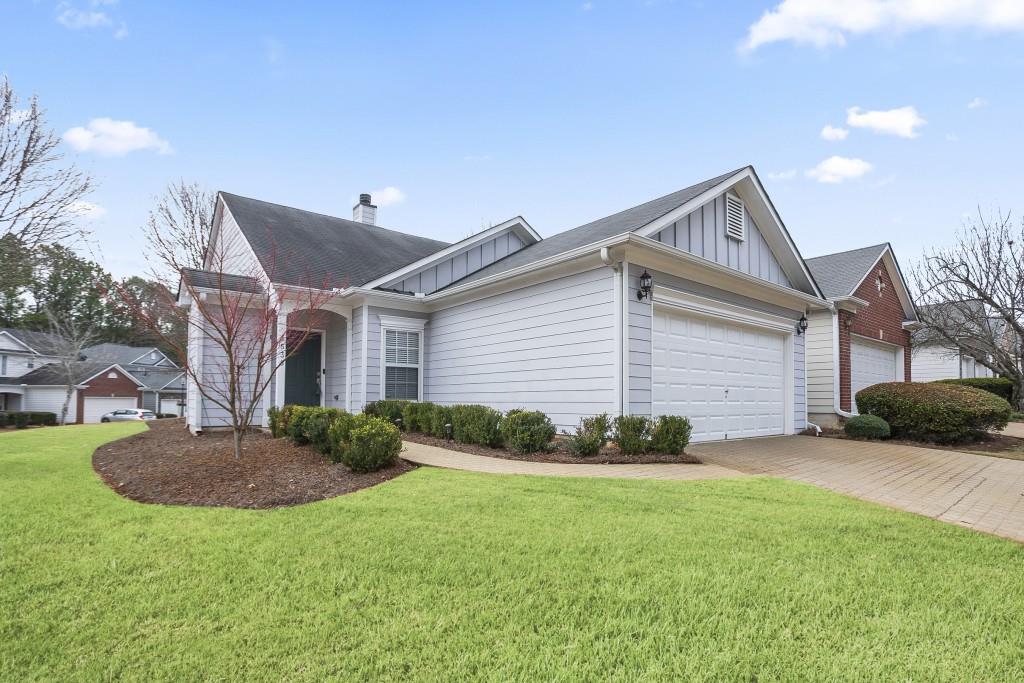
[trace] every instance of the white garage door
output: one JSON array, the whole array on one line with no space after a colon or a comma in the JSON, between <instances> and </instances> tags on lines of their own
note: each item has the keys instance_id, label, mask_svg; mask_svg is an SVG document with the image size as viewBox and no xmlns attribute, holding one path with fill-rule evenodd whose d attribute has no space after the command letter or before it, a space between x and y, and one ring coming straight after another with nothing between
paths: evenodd
<instances>
[{"instance_id":1,"label":"white garage door","mask_svg":"<svg viewBox=\"0 0 1024 683\"><path fill-rule=\"evenodd\" d=\"M132 409L137 407L137 399L126 397L84 397L84 406L83 419L85 423L97 423L101 421L101 417L106 413L116 410L127 409Z\"/></svg>"},{"instance_id":2,"label":"white garage door","mask_svg":"<svg viewBox=\"0 0 1024 683\"><path fill-rule=\"evenodd\" d=\"M856 412L856 395L858 391L874 384L896 381L901 378L897 374L897 357L898 349L890 345L872 343L865 340L851 339L851 394L853 412Z\"/></svg>"},{"instance_id":3,"label":"white garage door","mask_svg":"<svg viewBox=\"0 0 1024 683\"><path fill-rule=\"evenodd\" d=\"M182 409L178 404L180 399L174 398L175 399L162 398L160 402L160 412L163 414L181 415Z\"/></svg>"},{"instance_id":4,"label":"white garage door","mask_svg":"<svg viewBox=\"0 0 1024 683\"><path fill-rule=\"evenodd\" d=\"M784 370L785 341L783 335L709 318L656 310L654 317L652 379L655 415L669 414L687 416L693 424L692 442L784 434L786 405Z\"/></svg>"}]
</instances>

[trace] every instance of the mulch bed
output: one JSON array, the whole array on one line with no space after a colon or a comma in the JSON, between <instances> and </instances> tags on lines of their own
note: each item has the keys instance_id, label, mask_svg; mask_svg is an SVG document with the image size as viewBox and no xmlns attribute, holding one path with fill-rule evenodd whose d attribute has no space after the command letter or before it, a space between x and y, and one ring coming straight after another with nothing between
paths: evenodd
<instances>
[{"instance_id":1,"label":"mulch bed","mask_svg":"<svg viewBox=\"0 0 1024 683\"><path fill-rule=\"evenodd\" d=\"M993 455L1010 454L1024 450L1024 439L1002 434L988 434L980 439L957 444L943 444L931 442L914 441L906 439L885 439L885 443L920 447L932 449L989 454ZM827 428L822 428L821 437L852 440L858 440L848 436L842 430Z\"/></svg>"},{"instance_id":2,"label":"mulch bed","mask_svg":"<svg viewBox=\"0 0 1024 683\"><path fill-rule=\"evenodd\" d=\"M332 463L310 446L296 446L286 439L274 439L262 432L250 433L243 441L243 456L234 458L231 432L207 432L197 438L189 433L182 418L150 421L148 431L101 446L93 453L93 469L115 492L133 500L145 503L262 509L296 505L326 499L363 489L396 477L416 467L403 460L384 470L362 474L352 472L343 465Z\"/></svg>"},{"instance_id":3,"label":"mulch bed","mask_svg":"<svg viewBox=\"0 0 1024 683\"><path fill-rule=\"evenodd\" d=\"M614 446L605 446L598 455L591 457L577 457L570 454L566 447L557 440L553 444L553 449L548 451L524 454L502 448L492 448L478 445L461 443L414 432L402 432L402 438L407 441L473 454L510 460L551 463L590 464L629 464L674 463L701 464L700 460L694 456L685 453L678 455L660 454L624 455Z\"/></svg>"}]
</instances>

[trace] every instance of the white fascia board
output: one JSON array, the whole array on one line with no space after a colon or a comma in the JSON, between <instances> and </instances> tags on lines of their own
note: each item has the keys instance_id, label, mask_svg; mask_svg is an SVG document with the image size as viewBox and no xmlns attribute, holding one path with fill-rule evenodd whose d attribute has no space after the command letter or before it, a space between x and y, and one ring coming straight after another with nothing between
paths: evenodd
<instances>
[{"instance_id":1,"label":"white fascia board","mask_svg":"<svg viewBox=\"0 0 1024 683\"><path fill-rule=\"evenodd\" d=\"M540 235L520 216L513 218L466 238L400 269L392 272L363 285L361 287L372 289L397 280L401 280L416 272L471 248L478 243L494 237L507 230L512 230L523 239L527 246L541 240Z\"/></svg>"},{"instance_id":2,"label":"white fascia board","mask_svg":"<svg viewBox=\"0 0 1024 683\"><path fill-rule=\"evenodd\" d=\"M857 291L863 284L881 261L885 260L885 265L890 274L890 279L899 283L896 293L904 310L905 315L913 321L919 321L907 284L889 243L880 255L867 271L852 291ZM892 277L894 272L897 277Z\"/></svg>"},{"instance_id":3,"label":"white fascia board","mask_svg":"<svg viewBox=\"0 0 1024 683\"><path fill-rule=\"evenodd\" d=\"M694 255L689 252L670 246L648 237L642 237L634 234L629 237L629 243L668 259L669 268L673 265L685 265L691 267L680 270L680 277L695 279L695 271L702 270L707 273L713 273L737 283L742 284L744 289L753 293L747 295L757 299L767 296L777 300L785 300L791 303L799 303L813 309L832 309L833 305L823 298L814 296L798 290L782 286L706 259ZM714 285L729 291L735 291L728 286ZM637 262L637 257L631 257L631 262Z\"/></svg>"},{"instance_id":4,"label":"white fascia board","mask_svg":"<svg viewBox=\"0 0 1024 683\"><path fill-rule=\"evenodd\" d=\"M115 368L123 375L130 379L140 387L145 388L145 385L128 372L119 364L113 364L100 371L82 381L83 385L102 374L107 372L113 368Z\"/></svg>"},{"instance_id":5,"label":"white fascia board","mask_svg":"<svg viewBox=\"0 0 1024 683\"><path fill-rule=\"evenodd\" d=\"M824 296L807 268L803 258L788 232L753 168L749 166L732 175L674 210L636 230L635 234L644 237L650 237L729 189L735 188L770 246L774 248L779 240L772 237L781 238L785 250L772 249L782 263L787 275L791 275L794 268L802 275L806 283L817 295ZM765 229L771 227L775 233L764 234ZM785 268L787 260L790 268Z\"/></svg>"},{"instance_id":6,"label":"white fascia board","mask_svg":"<svg viewBox=\"0 0 1024 683\"><path fill-rule=\"evenodd\" d=\"M828 300L834 304L837 309L847 310L855 313L862 308L869 306L869 302L860 298L852 296L843 296L830 298Z\"/></svg>"},{"instance_id":7,"label":"white fascia board","mask_svg":"<svg viewBox=\"0 0 1024 683\"><path fill-rule=\"evenodd\" d=\"M2 331L0 334L5 336L26 349L26 350L37 355L42 355L26 343L13 335L6 331Z\"/></svg>"}]
</instances>

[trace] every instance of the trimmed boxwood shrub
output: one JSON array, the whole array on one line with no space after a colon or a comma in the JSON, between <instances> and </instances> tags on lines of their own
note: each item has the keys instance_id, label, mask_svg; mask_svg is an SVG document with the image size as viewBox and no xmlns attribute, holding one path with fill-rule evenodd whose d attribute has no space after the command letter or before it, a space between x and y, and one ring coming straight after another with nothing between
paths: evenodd
<instances>
[{"instance_id":1,"label":"trimmed boxwood shrub","mask_svg":"<svg viewBox=\"0 0 1024 683\"><path fill-rule=\"evenodd\" d=\"M44 411L7 411L0 414L0 427L11 425L21 428L31 425L42 426L55 426L57 423L57 417L56 413Z\"/></svg>"},{"instance_id":2,"label":"trimmed boxwood shrub","mask_svg":"<svg viewBox=\"0 0 1024 683\"><path fill-rule=\"evenodd\" d=\"M888 439L891 435L891 429L889 424L883 419L874 415L858 415L847 420L844 426L844 430L847 435L855 438L872 439Z\"/></svg>"},{"instance_id":3,"label":"trimmed boxwood shrub","mask_svg":"<svg viewBox=\"0 0 1024 683\"><path fill-rule=\"evenodd\" d=\"M556 433L556 429L549 418L543 413L538 411L513 410L508 412L500 422L499 429L505 445L512 449L521 453L532 453L545 450Z\"/></svg>"},{"instance_id":4,"label":"trimmed boxwood shrub","mask_svg":"<svg viewBox=\"0 0 1024 683\"><path fill-rule=\"evenodd\" d=\"M370 472L379 470L392 464L401 452L402 444L400 432L395 425L380 417L368 416L366 420L356 420L350 430L348 443L341 455L341 462L355 472Z\"/></svg>"},{"instance_id":5,"label":"trimmed boxwood shrub","mask_svg":"<svg viewBox=\"0 0 1024 683\"><path fill-rule=\"evenodd\" d=\"M23 412L13 412L13 418L14 426L18 429L23 429L28 427L29 423L29 417L27 413Z\"/></svg>"},{"instance_id":6,"label":"trimmed boxwood shrub","mask_svg":"<svg viewBox=\"0 0 1024 683\"><path fill-rule=\"evenodd\" d=\"M567 444L570 454L576 457L589 457L597 455L608 440L608 434L611 427L611 420L606 412L592 417L581 418L575 434L569 436Z\"/></svg>"},{"instance_id":7,"label":"trimmed boxwood shrub","mask_svg":"<svg viewBox=\"0 0 1024 683\"><path fill-rule=\"evenodd\" d=\"M329 436L329 429L333 421L346 412L338 408L320 407L311 407L306 410L302 426L304 436L306 441L312 445L323 454L330 455L332 451L332 443Z\"/></svg>"},{"instance_id":8,"label":"trimmed boxwood shrub","mask_svg":"<svg viewBox=\"0 0 1024 683\"><path fill-rule=\"evenodd\" d=\"M451 421L454 439L459 442L492 447L498 447L502 445L502 437L499 427L502 416L500 412L488 406L472 405L456 405L451 407Z\"/></svg>"},{"instance_id":9,"label":"trimmed boxwood shrub","mask_svg":"<svg viewBox=\"0 0 1024 683\"><path fill-rule=\"evenodd\" d=\"M623 415L615 418L615 433L613 438L622 453L626 455L636 455L644 453L649 450L651 442L651 421L647 416L637 415Z\"/></svg>"},{"instance_id":10,"label":"trimmed boxwood shrub","mask_svg":"<svg viewBox=\"0 0 1024 683\"><path fill-rule=\"evenodd\" d=\"M287 424L286 433L296 445L303 445L308 443L308 438L306 435L306 422L312 414L313 407L295 405L290 412Z\"/></svg>"},{"instance_id":11,"label":"trimmed boxwood shrub","mask_svg":"<svg viewBox=\"0 0 1024 683\"><path fill-rule=\"evenodd\" d=\"M1004 429L1012 409L1007 401L986 391L966 386L941 383L906 383L894 382L873 385L857 393L856 398L859 413L879 416L890 425L892 436L943 443L952 443L976 438L986 431Z\"/></svg>"},{"instance_id":12,"label":"trimmed boxwood shrub","mask_svg":"<svg viewBox=\"0 0 1024 683\"><path fill-rule=\"evenodd\" d=\"M689 442L693 426L687 417L662 415L652 424L650 449L655 452L676 455L682 454Z\"/></svg>"},{"instance_id":13,"label":"trimmed boxwood shrub","mask_svg":"<svg viewBox=\"0 0 1024 683\"><path fill-rule=\"evenodd\" d=\"M0 428L3 428L7 426L9 421L7 412L0 412Z\"/></svg>"},{"instance_id":14,"label":"trimmed boxwood shrub","mask_svg":"<svg viewBox=\"0 0 1024 683\"><path fill-rule=\"evenodd\" d=\"M353 426L357 424L365 424L366 420L370 419L369 416L355 415L342 411L331 420L327 431L330 448L327 455L334 462L341 462L349 443L350 435Z\"/></svg>"},{"instance_id":15,"label":"trimmed boxwood shrub","mask_svg":"<svg viewBox=\"0 0 1024 683\"><path fill-rule=\"evenodd\" d=\"M271 433L274 438L279 438L287 436L292 413L296 406L292 404L287 404L278 410L276 420L272 420L270 425ZM271 410L275 409L272 406Z\"/></svg>"},{"instance_id":16,"label":"trimmed boxwood shrub","mask_svg":"<svg viewBox=\"0 0 1024 683\"><path fill-rule=\"evenodd\" d=\"M427 402L409 402L403 407L402 414L402 428L408 431L425 433L429 432L429 427L430 417L434 407L434 404Z\"/></svg>"},{"instance_id":17,"label":"trimmed boxwood shrub","mask_svg":"<svg viewBox=\"0 0 1024 683\"><path fill-rule=\"evenodd\" d=\"M452 411L450 407L437 404L427 404L430 406L425 419L426 428L426 432L432 436L439 438L447 438L446 425L452 424Z\"/></svg>"},{"instance_id":18,"label":"trimmed boxwood shrub","mask_svg":"<svg viewBox=\"0 0 1024 683\"><path fill-rule=\"evenodd\" d=\"M1007 378L999 377L991 377L989 378L970 378L937 380L936 383L950 384L973 387L979 389L989 392L1001 397L1009 402L1013 400L1015 385L1013 381Z\"/></svg>"},{"instance_id":19,"label":"trimmed boxwood shrub","mask_svg":"<svg viewBox=\"0 0 1024 683\"><path fill-rule=\"evenodd\" d=\"M362 412L369 415L383 418L392 423L403 419L403 410L410 402L406 400L380 400L367 403Z\"/></svg>"},{"instance_id":20,"label":"trimmed boxwood shrub","mask_svg":"<svg viewBox=\"0 0 1024 683\"><path fill-rule=\"evenodd\" d=\"M272 438L278 438L282 436L280 420L281 420L281 409L276 406L271 406L267 411L268 428L269 428Z\"/></svg>"}]
</instances>

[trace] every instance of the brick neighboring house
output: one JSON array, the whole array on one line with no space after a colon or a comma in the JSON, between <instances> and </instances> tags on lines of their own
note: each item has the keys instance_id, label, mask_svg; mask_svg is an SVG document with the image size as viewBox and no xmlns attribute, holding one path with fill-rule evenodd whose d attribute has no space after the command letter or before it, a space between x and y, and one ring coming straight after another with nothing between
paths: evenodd
<instances>
[{"instance_id":1,"label":"brick neighboring house","mask_svg":"<svg viewBox=\"0 0 1024 683\"><path fill-rule=\"evenodd\" d=\"M865 248L807 259L807 264L826 297L833 303L835 310L814 312L810 317L807 333L808 418L817 425L832 426L857 413L856 392L879 382L911 381L912 331L919 323L910 293L890 244L886 243Z\"/></svg>"},{"instance_id":2,"label":"brick neighboring house","mask_svg":"<svg viewBox=\"0 0 1024 683\"><path fill-rule=\"evenodd\" d=\"M75 364L71 399L68 405L67 423L99 423L103 414L115 410L141 407L143 385L119 365L103 361L82 361ZM55 362L36 369L16 379L24 392L22 405L16 406L16 410L45 411L60 415L67 392L66 377Z\"/></svg>"}]
</instances>

